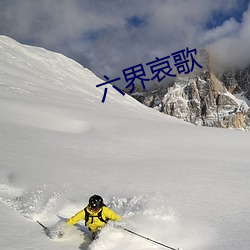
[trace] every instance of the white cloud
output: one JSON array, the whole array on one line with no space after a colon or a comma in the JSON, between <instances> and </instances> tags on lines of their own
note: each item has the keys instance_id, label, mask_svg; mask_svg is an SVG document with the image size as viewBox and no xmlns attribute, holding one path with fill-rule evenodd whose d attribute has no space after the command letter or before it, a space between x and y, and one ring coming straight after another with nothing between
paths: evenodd
<instances>
[{"instance_id":1,"label":"white cloud","mask_svg":"<svg viewBox=\"0 0 250 250\"><path fill-rule=\"evenodd\" d=\"M236 24L237 28L231 30L233 31L226 36L221 38L222 39L215 40L215 42L210 45L210 50L213 55L214 59L219 65L228 66L237 66L241 67L250 63L250 53L249 55L250 47L250 7L248 10L244 13L243 18L241 23Z\"/></svg>"},{"instance_id":2,"label":"white cloud","mask_svg":"<svg viewBox=\"0 0 250 250\"><path fill-rule=\"evenodd\" d=\"M204 35L203 33L199 38L201 44L210 44L221 39L227 37L232 35L230 34L235 34L238 30L240 26L240 25L233 17L228 20L224 21L224 23L220 26L216 26L218 27L208 30L204 31Z\"/></svg>"},{"instance_id":3,"label":"white cloud","mask_svg":"<svg viewBox=\"0 0 250 250\"><path fill-rule=\"evenodd\" d=\"M237 0L199 0L159 0L155 1L147 0L115 0L74 0L70 1L64 0L51 0L37 1L29 0L15 1L1 0L0 5L0 33L8 35L20 41L34 43L52 50L58 51L75 58L100 76L106 74L112 77L122 73L122 69L141 63L145 64L157 57L164 57L178 50L186 48L197 48L212 43L214 48L225 46L231 47L236 41L231 34L237 34L243 44L249 37L249 19L246 14L241 25L233 18L226 21L220 26L208 31L204 28L206 24L212 18L214 11L220 11L229 14L237 7ZM136 16L143 20L144 25L136 26L129 26L129 19ZM243 47L247 47L246 43Z\"/></svg>"}]
</instances>

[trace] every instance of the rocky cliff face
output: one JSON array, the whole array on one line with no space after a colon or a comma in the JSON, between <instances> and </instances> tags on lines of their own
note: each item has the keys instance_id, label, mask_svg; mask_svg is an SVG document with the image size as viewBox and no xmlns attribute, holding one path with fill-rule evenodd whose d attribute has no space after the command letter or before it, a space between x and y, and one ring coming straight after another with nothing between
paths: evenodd
<instances>
[{"instance_id":1,"label":"rocky cliff face","mask_svg":"<svg viewBox=\"0 0 250 250\"><path fill-rule=\"evenodd\" d=\"M218 75L218 79L224 83L229 92L233 94L238 94L239 92L243 96L249 100L250 100L250 64L249 66L243 69L237 69L229 70L226 72L219 74Z\"/></svg>"},{"instance_id":2,"label":"rocky cliff face","mask_svg":"<svg viewBox=\"0 0 250 250\"><path fill-rule=\"evenodd\" d=\"M199 54L200 58L199 63L203 66L202 71L198 71L186 77L179 77L170 85L164 87L159 85L151 90L142 92L137 90L137 92L132 94L132 96L142 103L148 106L156 109L168 115L174 116L197 125L216 127L242 129L250 129L250 109L246 102L235 97L233 94L237 93L241 93L246 97L250 97L250 92L249 88L250 82L250 67L246 70L224 73L217 76L212 71L209 66L208 54L204 49Z\"/></svg>"}]
</instances>

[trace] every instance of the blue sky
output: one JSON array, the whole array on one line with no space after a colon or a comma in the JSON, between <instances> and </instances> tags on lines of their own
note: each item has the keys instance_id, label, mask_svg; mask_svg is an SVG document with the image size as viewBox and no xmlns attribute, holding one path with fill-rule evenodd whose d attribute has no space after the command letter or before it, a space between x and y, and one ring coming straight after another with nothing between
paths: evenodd
<instances>
[{"instance_id":1,"label":"blue sky","mask_svg":"<svg viewBox=\"0 0 250 250\"><path fill-rule=\"evenodd\" d=\"M219 9L212 12L211 14L211 18L209 18L206 24L206 28L209 29L215 28L223 24L225 20L227 20L233 17L237 22L241 23L244 12L246 12L248 8L249 1L247 0L239 0L235 8L232 8L232 10L228 12L224 12L223 9Z\"/></svg>"},{"instance_id":2,"label":"blue sky","mask_svg":"<svg viewBox=\"0 0 250 250\"><path fill-rule=\"evenodd\" d=\"M165 57L179 50L189 47L190 49L209 48L217 63L225 65L229 64L244 65L250 62L250 44L250 17L249 0L136 0L47 0L41 1L25 0L0 0L0 34L9 36L20 42L38 46L62 53L76 60L95 73L100 77L107 75L114 78L120 76L123 69L141 63L145 64L153 60L156 56L160 58Z\"/></svg>"}]
</instances>

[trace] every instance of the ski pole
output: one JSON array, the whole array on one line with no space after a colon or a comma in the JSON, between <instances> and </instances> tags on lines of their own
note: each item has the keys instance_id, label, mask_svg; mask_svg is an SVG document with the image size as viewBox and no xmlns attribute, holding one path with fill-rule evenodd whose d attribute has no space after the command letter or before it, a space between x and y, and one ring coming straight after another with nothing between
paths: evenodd
<instances>
[{"instance_id":1,"label":"ski pole","mask_svg":"<svg viewBox=\"0 0 250 250\"><path fill-rule=\"evenodd\" d=\"M152 242L167 248L173 250L181 250L178 248L174 248L166 245L162 243L156 241L144 236L130 230L125 228L121 228L124 230L130 233L145 239Z\"/></svg>"},{"instance_id":2,"label":"ski pole","mask_svg":"<svg viewBox=\"0 0 250 250\"><path fill-rule=\"evenodd\" d=\"M45 229L43 230L48 230L48 228L42 224L42 223L37 220L37 223L43 227Z\"/></svg>"}]
</instances>

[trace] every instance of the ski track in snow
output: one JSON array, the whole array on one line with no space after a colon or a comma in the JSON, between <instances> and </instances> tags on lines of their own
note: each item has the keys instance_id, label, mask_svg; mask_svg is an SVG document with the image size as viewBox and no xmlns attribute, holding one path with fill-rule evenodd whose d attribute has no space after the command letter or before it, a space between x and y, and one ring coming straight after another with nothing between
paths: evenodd
<instances>
[{"instance_id":1,"label":"ski track in snow","mask_svg":"<svg viewBox=\"0 0 250 250\"><path fill-rule=\"evenodd\" d=\"M30 127L44 129L61 132L71 133L76 134L80 133L84 133L90 130L91 126L87 122L75 119L70 117L65 114L65 110L57 108L52 109L49 105L33 104L31 107L30 103L11 101L6 100L1 102L0 110L0 114L3 113L6 108L10 111L2 117L2 121L6 121L27 126ZM20 107L23 110L20 113Z\"/></svg>"}]
</instances>

